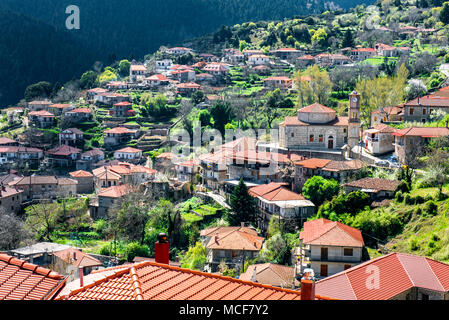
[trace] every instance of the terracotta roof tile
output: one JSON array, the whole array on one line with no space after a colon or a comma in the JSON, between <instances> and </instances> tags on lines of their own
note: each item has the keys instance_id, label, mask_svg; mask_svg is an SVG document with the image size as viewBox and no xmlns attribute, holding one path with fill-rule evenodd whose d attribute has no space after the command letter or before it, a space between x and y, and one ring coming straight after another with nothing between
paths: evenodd
<instances>
[{"instance_id":1,"label":"terracotta roof tile","mask_svg":"<svg viewBox=\"0 0 449 320\"><path fill-rule=\"evenodd\" d=\"M354 187L362 189L368 189L378 191L395 191L399 185L401 183L400 182L396 180L392 180L376 178L371 178L367 177L369 178L365 178L347 183L342 186L345 186Z\"/></svg>"},{"instance_id":2,"label":"terracotta roof tile","mask_svg":"<svg viewBox=\"0 0 449 320\"><path fill-rule=\"evenodd\" d=\"M395 136L400 136L398 137L407 136L417 136L430 138L437 137L449 136L449 129L445 127L409 127L411 128L400 129L402 130L397 130L392 134Z\"/></svg>"},{"instance_id":3,"label":"terracotta roof tile","mask_svg":"<svg viewBox=\"0 0 449 320\"><path fill-rule=\"evenodd\" d=\"M339 246L358 247L364 247L364 241L362 236L360 230L348 226L336 221L332 221L325 219L318 219L316 220L308 221L304 223L304 230L300 234L299 238L306 244Z\"/></svg>"},{"instance_id":4,"label":"terracotta roof tile","mask_svg":"<svg viewBox=\"0 0 449 320\"><path fill-rule=\"evenodd\" d=\"M98 193L98 196L112 198L119 198L133 191L133 186L126 184L121 184L123 185L109 187L103 190Z\"/></svg>"},{"instance_id":5,"label":"terracotta roof tile","mask_svg":"<svg viewBox=\"0 0 449 320\"><path fill-rule=\"evenodd\" d=\"M63 276L56 273L48 269L40 267L12 257L5 254L0 254L0 300L45 300L52 299L59 290L64 284L66 280Z\"/></svg>"},{"instance_id":6,"label":"terracotta roof tile","mask_svg":"<svg viewBox=\"0 0 449 320\"><path fill-rule=\"evenodd\" d=\"M70 248L55 252L52 254L67 262L77 267L88 267L103 266L103 263L97 259L81 251L74 248Z\"/></svg>"},{"instance_id":7,"label":"terracotta roof tile","mask_svg":"<svg viewBox=\"0 0 449 320\"><path fill-rule=\"evenodd\" d=\"M232 300L243 299L247 300L282 299L295 299L300 298L300 292L292 290L279 288L217 275L150 262L143 262L130 265L90 284L72 291L68 294L57 298L61 300L118 300L123 299L136 300L140 298L144 300ZM329 299L324 297L317 296L318 299Z\"/></svg>"},{"instance_id":8,"label":"terracotta roof tile","mask_svg":"<svg viewBox=\"0 0 449 320\"><path fill-rule=\"evenodd\" d=\"M325 106L318 103L314 103L314 104L304 107L298 110L298 112L307 113L336 113L336 111L330 108Z\"/></svg>"},{"instance_id":9,"label":"terracotta roof tile","mask_svg":"<svg viewBox=\"0 0 449 320\"><path fill-rule=\"evenodd\" d=\"M290 117L285 117L283 122L278 125L282 126L307 126L314 125L304 122L300 121L297 116L294 116ZM320 126L348 126L349 117L345 116L336 116L335 119L327 123L320 124Z\"/></svg>"},{"instance_id":10,"label":"terracotta roof tile","mask_svg":"<svg viewBox=\"0 0 449 320\"><path fill-rule=\"evenodd\" d=\"M69 175L74 178L78 178L93 177L93 174L89 172L82 170L77 170L79 171L71 172L70 171Z\"/></svg>"}]
</instances>

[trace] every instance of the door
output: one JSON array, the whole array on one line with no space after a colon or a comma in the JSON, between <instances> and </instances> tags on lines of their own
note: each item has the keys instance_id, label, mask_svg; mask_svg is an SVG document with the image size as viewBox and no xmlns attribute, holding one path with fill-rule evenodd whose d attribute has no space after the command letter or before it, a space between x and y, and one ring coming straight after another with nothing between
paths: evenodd
<instances>
[{"instance_id":1,"label":"door","mask_svg":"<svg viewBox=\"0 0 449 320\"><path fill-rule=\"evenodd\" d=\"M334 147L333 137L331 136L329 136L328 141L328 149L333 149Z\"/></svg>"},{"instance_id":2,"label":"door","mask_svg":"<svg viewBox=\"0 0 449 320\"><path fill-rule=\"evenodd\" d=\"M323 263L320 267L320 275L323 277L327 277L328 275L328 265L324 264Z\"/></svg>"},{"instance_id":3,"label":"door","mask_svg":"<svg viewBox=\"0 0 449 320\"><path fill-rule=\"evenodd\" d=\"M321 248L321 260L326 261L328 260L328 248Z\"/></svg>"}]
</instances>

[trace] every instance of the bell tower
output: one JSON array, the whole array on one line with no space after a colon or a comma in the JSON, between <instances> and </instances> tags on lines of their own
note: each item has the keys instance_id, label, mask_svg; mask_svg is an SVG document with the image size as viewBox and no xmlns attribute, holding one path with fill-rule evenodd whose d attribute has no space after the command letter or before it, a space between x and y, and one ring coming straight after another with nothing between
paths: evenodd
<instances>
[{"instance_id":1,"label":"bell tower","mask_svg":"<svg viewBox=\"0 0 449 320\"><path fill-rule=\"evenodd\" d=\"M359 144L361 137L361 131L360 108L360 95L354 90L349 96L349 110L348 114L349 118L348 125L348 144L351 148Z\"/></svg>"}]
</instances>

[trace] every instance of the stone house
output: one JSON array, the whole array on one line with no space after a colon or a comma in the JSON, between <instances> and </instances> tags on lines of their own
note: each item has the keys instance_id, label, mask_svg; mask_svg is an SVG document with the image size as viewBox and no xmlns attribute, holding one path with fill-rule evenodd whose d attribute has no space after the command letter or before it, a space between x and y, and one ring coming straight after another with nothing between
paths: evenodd
<instances>
[{"instance_id":1,"label":"stone house","mask_svg":"<svg viewBox=\"0 0 449 320\"><path fill-rule=\"evenodd\" d=\"M279 49L271 51L271 55L272 54L282 60L294 61L299 57L304 55L304 52L296 49L294 48L279 48Z\"/></svg>"},{"instance_id":2,"label":"stone house","mask_svg":"<svg viewBox=\"0 0 449 320\"><path fill-rule=\"evenodd\" d=\"M93 167L94 164L104 160L104 152L97 148L85 152L81 154L81 159L76 161L76 169L79 170L92 171Z\"/></svg>"},{"instance_id":3,"label":"stone house","mask_svg":"<svg viewBox=\"0 0 449 320\"><path fill-rule=\"evenodd\" d=\"M342 185L346 193L349 193L355 191L361 191L368 194L372 201L378 200L389 199L393 198L398 187L401 181L376 178L368 178L370 177L346 183Z\"/></svg>"},{"instance_id":4,"label":"stone house","mask_svg":"<svg viewBox=\"0 0 449 320\"><path fill-rule=\"evenodd\" d=\"M200 162L198 159L193 159L191 160L186 161L176 164L177 180L182 182L186 182L186 181L190 182L193 181L197 173L198 175Z\"/></svg>"},{"instance_id":5,"label":"stone house","mask_svg":"<svg viewBox=\"0 0 449 320\"><path fill-rule=\"evenodd\" d=\"M123 197L128 194L135 191L135 189L133 186L125 184L120 184L122 185L112 186L101 191L97 194L97 198L92 199L89 208L90 216L95 220L107 218L108 214L108 210L118 201Z\"/></svg>"},{"instance_id":6,"label":"stone house","mask_svg":"<svg viewBox=\"0 0 449 320\"><path fill-rule=\"evenodd\" d=\"M167 85L171 82L170 81L165 75L161 74L157 74L153 75L144 79L144 83L150 87L156 87L160 86Z\"/></svg>"},{"instance_id":7,"label":"stone house","mask_svg":"<svg viewBox=\"0 0 449 320\"><path fill-rule=\"evenodd\" d=\"M41 111L33 111L29 113L28 114L29 123L33 126L40 128L49 128L54 126L56 122L56 120L55 115L49 112L44 110L39 110Z\"/></svg>"},{"instance_id":8,"label":"stone house","mask_svg":"<svg viewBox=\"0 0 449 320\"><path fill-rule=\"evenodd\" d=\"M109 115L115 117L127 117L134 116L135 112L132 108L132 103L131 103L127 101L125 101L118 103L114 104L112 108L109 112Z\"/></svg>"},{"instance_id":9,"label":"stone house","mask_svg":"<svg viewBox=\"0 0 449 320\"><path fill-rule=\"evenodd\" d=\"M64 166L69 167L75 164L76 161L80 159L81 153L81 149L80 149L63 144L50 150L46 151L46 155L52 165L59 166Z\"/></svg>"},{"instance_id":10,"label":"stone house","mask_svg":"<svg viewBox=\"0 0 449 320\"><path fill-rule=\"evenodd\" d=\"M249 194L257 199L258 213L259 217L258 222L258 228L264 232L268 230L268 226L272 216L276 216L281 222L281 220L294 230L294 226L301 227L305 221L315 213L315 205L300 194L293 192L287 188L285 183L271 183L253 187L249 189Z\"/></svg>"},{"instance_id":11,"label":"stone house","mask_svg":"<svg viewBox=\"0 0 449 320\"><path fill-rule=\"evenodd\" d=\"M74 147L82 147L84 144L83 132L76 128L69 128L60 132L59 137L59 141L60 145L66 145Z\"/></svg>"},{"instance_id":12,"label":"stone house","mask_svg":"<svg viewBox=\"0 0 449 320\"><path fill-rule=\"evenodd\" d=\"M353 61L362 61L372 57L376 56L376 50L373 48L356 48L358 49L351 50L350 56Z\"/></svg>"},{"instance_id":13,"label":"stone house","mask_svg":"<svg viewBox=\"0 0 449 320\"><path fill-rule=\"evenodd\" d=\"M386 122L402 122L404 119L404 106L403 104L398 106L381 108L372 112L371 113L371 126L373 126Z\"/></svg>"},{"instance_id":14,"label":"stone house","mask_svg":"<svg viewBox=\"0 0 449 320\"><path fill-rule=\"evenodd\" d=\"M137 131L135 130L131 130L125 127L117 127L104 131L105 136L104 138L104 142L105 146L110 147L127 143L130 140L136 136Z\"/></svg>"},{"instance_id":15,"label":"stone house","mask_svg":"<svg viewBox=\"0 0 449 320\"><path fill-rule=\"evenodd\" d=\"M301 69L304 69L314 64L315 64L315 58L311 55L305 55L298 57L296 60L296 66Z\"/></svg>"},{"instance_id":16,"label":"stone house","mask_svg":"<svg viewBox=\"0 0 449 320\"><path fill-rule=\"evenodd\" d=\"M65 113L74 109L74 108L73 104L53 104L49 106L47 111L48 111L56 116L59 116Z\"/></svg>"},{"instance_id":17,"label":"stone house","mask_svg":"<svg viewBox=\"0 0 449 320\"><path fill-rule=\"evenodd\" d=\"M91 121L93 117L92 112L92 110L88 108L78 108L72 110L65 113L64 118L72 122L76 123L88 121Z\"/></svg>"},{"instance_id":18,"label":"stone house","mask_svg":"<svg viewBox=\"0 0 449 320\"><path fill-rule=\"evenodd\" d=\"M433 95L428 95L423 97L419 97L413 100L404 103L404 121L416 121L424 123L430 121L432 113L438 110L441 110L448 113L449 107L449 97Z\"/></svg>"},{"instance_id":19,"label":"stone house","mask_svg":"<svg viewBox=\"0 0 449 320\"><path fill-rule=\"evenodd\" d=\"M177 85L177 93L181 94L180 95L189 97L195 92L199 90L201 90L201 85L191 82L187 83L181 83Z\"/></svg>"},{"instance_id":20,"label":"stone house","mask_svg":"<svg viewBox=\"0 0 449 320\"><path fill-rule=\"evenodd\" d=\"M299 234L300 246L296 250L296 254L299 258L299 274L303 274L304 269L309 268L313 269L316 278L324 278L338 273L348 269L362 262L362 252L365 245L360 230L350 227L339 222L321 219L315 220L304 222L304 229Z\"/></svg>"},{"instance_id":21,"label":"stone house","mask_svg":"<svg viewBox=\"0 0 449 320\"><path fill-rule=\"evenodd\" d=\"M80 170L77 171L68 173L72 179L77 181L77 188L76 192L79 194L89 194L93 192L94 190L94 177L92 173L86 171Z\"/></svg>"},{"instance_id":22,"label":"stone house","mask_svg":"<svg viewBox=\"0 0 449 320\"><path fill-rule=\"evenodd\" d=\"M293 80L288 77L284 76L274 76L263 79L263 84L264 88L267 88L272 90L278 88L282 90L286 90L292 87Z\"/></svg>"},{"instance_id":23,"label":"stone house","mask_svg":"<svg viewBox=\"0 0 449 320\"><path fill-rule=\"evenodd\" d=\"M21 210L22 206L23 198L22 200L23 190L16 188L12 188L9 186L4 185L0 185L0 216L2 208L6 214L7 213L12 212L16 214Z\"/></svg>"},{"instance_id":24,"label":"stone house","mask_svg":"<svg viewBox=\"0 0 449 320\"><path fill-rule=\"evenodd\" d=\"M270 62L270 58L267 56L263 54L258 54L248 57L248 65L253 66L264 65L268 65Z\"/></svg>"},{"instance_id":25,"label":"stone house","mask_svg":"<svg viewBox=\"0 0 449 320\"><path fill-rule=\"evenodd\" d=\"M430 139L449 136L449 128L445 127L411 127L397 130L392 134L395 138L394 147L395 145L395 150L394 154L398 159L401 164L410 165L420 155L423 148L425 146L429 143Z\"/></svg>"},{"instance_id":26,"label":"stone house","mask_svg":"<svg viewBox=\"0 0 449 320\"><path fill-rule=\"evenodd\" d=\"M77 187L78 181L74 179L66 178L58 178L58 196L61 197L73 197L77 195Z\"/></svg>"},{"instance_id":27,"label":"stone house","mask_svg":"<svg viewBox=\"0 0 449 320\"><path fill-rule=\"evenodd\" d=\"M328 179L333 179L341 183L351 176L358 172L362 167L363 163L359 160L349 160L341 161L313 158L295 162L294 191L301 191L306 181L313 176L321 176Z\"/></svg>"},{"instance_id":28,"label":"stone house","mask_svg":"<svg viewBox=\"0 0 449 320\"><path fill-rule=\"evenodd\" d=\"M58 197L72 195L72 196L76 194L76 181L66 178L58 178L54 176L25 176L27 177L22 177L9 183L10 187L19 189L24 191L22 195L23 199L27 200L38 199L54 199Z\"/></svg>"},{"instance_id":29,"label":"stone house","mask_svg":"<svg viewBox=\"0 0 449 320\"><path fill-rule=\"evenodd\" d=\"M36 148L32 148L17 146L0 146L0 164L12 163L17 161L26 162L30 164L37 164L44 156L43 150Z\"/></svg>"},{"instance_id":30,"label":"stone house","mask_svg":"<svg viewBox=\"0 0 449 320\"><path fill-rule=\"evenodd\" d=\"M130 82L137 82L141 81L148 75L148 71L146 67L144 65L138 64L132 64L130 67L130 77L129 75Z\"/></svg>"},{"instance_id":31,"label":"stone house","mask_svg":"<svg viewBox=\"0 0 449 320\"><path fill-rule=\"evenodd\" d=\"M256 257L261 249L264 241L263 237L258 236L257 232L253 229L241 226L243 227L215 227L203 230L201 230L200 235L201 240L206 249L206 264L205 269L209 272L216 272L220 263L224 261L227 266L231 268L235 268L238 272L243 269L245 259L252 259Z\"/></svg>"},{"instance_id":32,"label":"stone house","mask_svg":"<svg viewBox=\"0 0 449 320\"><path fill-rule=\"evenodd\" d=\"M27 105L29 111L37 111L44 110L48 111L49 106L52 105L52 102L47 100L39 101L37 100L36 100L29 102Z\"/></svg>"},{"instance_id":33,"label":"stone house","mask_svg":"<svg viewBox=\"0 0 449 320\"><path fill-rule=\"evenodd\" d=\"M139 161L142 157L142 150L130 147L126 147L121 149L114 152L114 159L122 161L130 161L128 162Z\"/></svg>"},{"instance_id":34,"label":"stone house","mask_svg":"<svg viewBox=\"0 0 449 320\"><path fill-rule=\"evenodd\" d=\"M380 155L394 151L394 138L393 134L396 130L396 129L385 124L378 124L372 128L364 131L364 137L365 149L370 153L374 155Z\"/></svg>"}]
</instances>

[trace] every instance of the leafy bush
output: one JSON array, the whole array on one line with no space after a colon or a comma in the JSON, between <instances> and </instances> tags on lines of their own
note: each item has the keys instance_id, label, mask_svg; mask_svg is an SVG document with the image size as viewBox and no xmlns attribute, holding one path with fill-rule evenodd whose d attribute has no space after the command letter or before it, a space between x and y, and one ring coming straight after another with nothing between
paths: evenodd
<instances>
[{"instance_id":1,"label":"leafy bush","mask_svg":"<svg viewBox=\"0 0 449 320\"><path fill-rule=\"evenodd\" d=\"M397 191L399 192L396 192L395 196L395 200L400 203L401 202L403 202L404 198L403 192L401 191Z\"/></svg>"},{"instance_id":2,"label":"leafy bush","mask_svg":"<svg viewBox=\"0 0 449 320\"><path fill-rule=\"evenodd\" d=\"M145 245L141 245L140 243L136 242L130 242L126 247L125 252L125 256L128 262L132 262L136 256L143 257L149 257L149 247Z\"/></svg>"},{"instance_id":3,"label":"leafy bush","mask_svg":"<svg viewBox=\"0 0 449 320\"><path fill-rule=\"evenodd\" d=\"M431 200L429 201L427 201L424 206L424 212L428 214L429 215L436 215L437 213L438 205L434 202L436 201Z\"/></svg>"}]
</instances>

